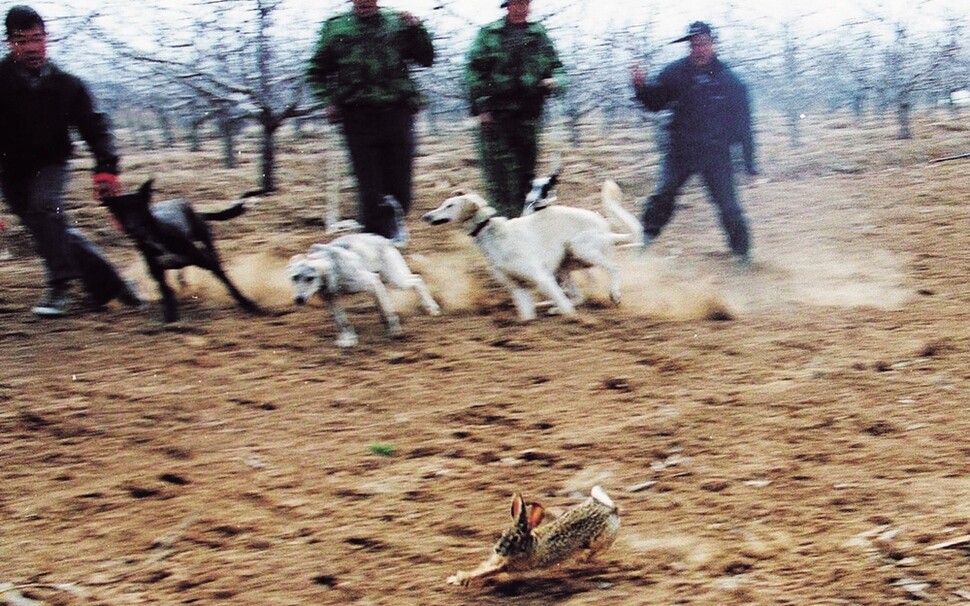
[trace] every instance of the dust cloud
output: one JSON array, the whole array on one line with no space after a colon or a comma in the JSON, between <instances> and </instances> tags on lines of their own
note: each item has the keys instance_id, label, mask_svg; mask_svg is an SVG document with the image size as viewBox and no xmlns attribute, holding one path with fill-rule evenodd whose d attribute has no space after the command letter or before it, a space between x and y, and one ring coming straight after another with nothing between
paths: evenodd
<instances>
[{"instance_id":1,"label":"dust cloud","mask_svg":"<svg viewBox=\"0 0 970 606\"><path fill-rule=\"evenodd\" d=\"M845 250L840 254L828 247L803 249L797 245L767 254L751 268L739 268L729 259L669 258L653 254L641 255L632 250L620 250L614 257L621 270L621 302L614 313L672 321L723 319L803 304L820 306L898 308L912 295L903 285L896 258L884 251L867 251L864 258ZM412 271L422 276L445 313L484 313L496 304L511 302L506 290L495 283L480 252L472 244L454 240L441 252L405 255ZM291 304L291 291L286 271L287 260L278 254L262 253L226 259L227 272L240 290L266 308L285 308ZM199 299L227 302L232 300L226 289L210 272L193 267L170 273L168 279L180 299ZM599 269L573 272L573 278L591 305L613 310L606 273ZM396 309L403 314L422 313L414 292L388 289ZM159 298L157 288L141 263L125 271L150 299Z\"/></svg>"}]
</instances>

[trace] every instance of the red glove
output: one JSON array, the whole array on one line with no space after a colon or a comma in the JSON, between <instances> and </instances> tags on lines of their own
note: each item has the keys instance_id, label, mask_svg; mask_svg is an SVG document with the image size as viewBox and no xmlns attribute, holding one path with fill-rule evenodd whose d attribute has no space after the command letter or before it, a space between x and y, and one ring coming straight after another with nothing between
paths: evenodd
<instances>
[{"instance_id":1,"label":"red glove","mask_svg":"<svg viewBox=\"0 0 970 606\"><path fill-rule=\"evenodd\" d=\"M92 178L94 193L94 200L101 201L107 197L113 197L121 194L121 189L119 180L117 175L109 173L97 173Z\"/></svg>"}]
</instances>

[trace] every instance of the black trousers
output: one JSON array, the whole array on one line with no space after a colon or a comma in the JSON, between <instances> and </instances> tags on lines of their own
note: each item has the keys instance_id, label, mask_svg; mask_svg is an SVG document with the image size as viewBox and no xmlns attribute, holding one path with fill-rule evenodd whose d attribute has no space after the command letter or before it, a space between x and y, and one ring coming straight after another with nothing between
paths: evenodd
<instances>
[{"instance_id":1,"label":"black trousers","mask_svg":"<svg viewBox=\"0 0 970 606\"><path fill-rule=\"evenodd\" d=\"M374 233L390 238L396 234L396 224L392 208L381 205L385 194L394 196L406 214L411 208L413 160L415 151L414 114L406 108L343 108L343 131L349 152L358 190L358 220L367 232Z\"/></svg>"},{"instance_id":2,"label":"black trousers","mask_svg":"<svg viewBox=\"0 0 970 606\"><path fill-rule=\"evenodd\" d=\"M656 237L671 219L675 209L675 200L686 181L694 174L700 174L708 192L710 201L717 207L720 221L733 254L743 256L749 254L750 238L745 214L737 199L733 170L729 148L725 146L704 150L698 150L694 153L673 149L667 153L662 162L660 177L655 189L644 207L642 220L645 234L652 238Z\"/></svg>"},{"instance_id":3,"label":"black trousers","mask_svg":"<svg viewBox=\"0 0 970 606\"><path fill-rule=\"evenodd\" d=\"M0 189L8 206L31 234L35 249L44 262L47 283L52 286L63 285L75 279L80 279L95 305L102 305L115 298L127 288L115 266L108 260L103 251L76 229L70 226L63 200L68 171L65 165L49 165L38 168L20 169L5 167L0 172Z\"/></svg>"}]
</instances>

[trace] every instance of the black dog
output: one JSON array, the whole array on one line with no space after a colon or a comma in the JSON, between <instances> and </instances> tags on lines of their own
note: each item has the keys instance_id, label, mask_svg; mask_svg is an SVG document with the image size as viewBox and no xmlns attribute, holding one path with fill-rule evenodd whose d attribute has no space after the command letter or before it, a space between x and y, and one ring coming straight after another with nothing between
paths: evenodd
<instances>
[{"instance_id":1,"label":"black dog","mask_svg":"<svg viewBox=\"0 0 970 606\"><path fill-rule=\"evenodd\" d=\"M236 218L246 211L245 203L241 201L224 210L216 212L196 212L187 200L177 199L151 204L153 180L149 180L143 184L137 192L104 198L101 203L108 208L123 231L132 238L144 257L151 274L158 284L163 300L165 322L175 322L178 318L175 295L165 279L165 270L196 266L212 272L226 287L243 309L255 313L260 311L259 307L239 291L224 272L206 221L221 221Z\"/></svg>"}]
</instances>

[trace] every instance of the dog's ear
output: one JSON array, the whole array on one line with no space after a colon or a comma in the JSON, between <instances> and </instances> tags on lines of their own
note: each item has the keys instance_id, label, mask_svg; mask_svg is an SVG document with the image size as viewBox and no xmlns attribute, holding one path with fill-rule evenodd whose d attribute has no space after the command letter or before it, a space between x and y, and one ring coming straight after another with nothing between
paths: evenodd
<instances>
[{"instance_id":1,"label":"dog's ear","mask_svg":"<svg viewBox=\"0 0 970 606\"><path fill-rule=\"evenodd\" d=\"M150 200L153 188L154 179L149 179L143 183L139 189L139 194L142 198Z\"/></svg>"},{"instance_id":2,"label":"dog's ear","mask_svg":"<svg viewBox=\"0 0 970 606\"><path fill-rule=\"evenodd\" d=\"M465 199L472 203L476 210L490 205L486 199L479 195L474 193L464 194Z\"/></svg>"}]
</instances>

